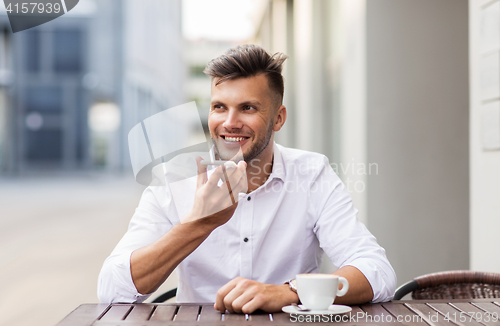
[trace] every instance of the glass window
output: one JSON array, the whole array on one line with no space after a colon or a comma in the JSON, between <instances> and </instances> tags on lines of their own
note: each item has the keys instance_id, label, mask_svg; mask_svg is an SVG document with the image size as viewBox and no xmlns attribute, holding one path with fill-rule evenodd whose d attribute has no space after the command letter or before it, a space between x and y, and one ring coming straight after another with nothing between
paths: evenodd
<instances>
[{"instance_id":1,"label":"glass window","mask_svg":"<svg viewBox=\"0 0 500 326\"><path fill-rule=\"evenodd\" d=\"M26 134L26 141L27 146L26 151L27 160L32 161L60 161L62 158L62 130L39 130L37 131L28 131Z\"/></svg>"},{"instance_id":2,"label":"glass window","mask_svg":"<svg viewBox=\"0 0 500 326\"><path fill-rule=\"evenodd\" d=\"M43 111L58 112L62 112L63 109L62 92L61 88L56 86L34 86L26 88L25 97L25 111L29 112L32 111Z\"/></svg>"},{"instance_id":3,"label":"glass window","mask_svg":"<svg viewBox=\"0 0 500 326\"><path fill-rule=\"evenodd\" d=\"M83 42L83 33L79 30L56 30L54 33L54 42L53 40L54 50L53 63L54 71L60 73L80 73L83 68L83 59L84 55Z\"/></svg>"},{"instance_id":4,"label":"glass window","mask_svg":"<svg viewBox=\"0 0 500 326\"><path fill-rule=\"evenodd\" d=\"M24 63L26 71L31 72L38 72L40 69L40 55L41 57L40 48L40 41L41 33L36 30L27 31L23 32L24 34L24 45L25 49L24 54Z\"/></svg>"}]
</instances>

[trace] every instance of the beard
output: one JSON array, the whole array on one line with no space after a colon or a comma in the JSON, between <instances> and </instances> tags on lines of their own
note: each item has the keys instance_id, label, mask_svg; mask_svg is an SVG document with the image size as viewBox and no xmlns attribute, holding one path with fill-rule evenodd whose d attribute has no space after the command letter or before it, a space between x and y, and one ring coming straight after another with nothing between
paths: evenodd
<instances>
[{"instance_id":1,"label":"beard","mask_svg":"<svg viewBox=\"0 0 500 326\"><path fill-rule=\"evenodd\" d=\"M241 147L237 150L230 150L224 147L221 140L219 137L214 137L214 135L211 135L213 142L217 144L217 148L219 152L220 159L225 160L229 160L233 161L237 163L242 160L243 160L248 164L254 159L258 157L267 147L269 143L272 136L273 128L274 123L271 120L266 131L266 132L256 139L255 143L250 147L246 153L241 153Z\"/></svg>"},{"instance_id":2,"label":"beard","mask_svg":"<svg viewBox=\"0 0 500 326\"><path fill-rule=\"evenodd\" d=\"M254 159L258 157L267 147L269 144L272 135L273 127L273 123L272 120L269 124L265 134L264 134L256 140L255 144L250 147L247 153L243 153L244 161L248 164Z\"/></svg>"}]
</instances>

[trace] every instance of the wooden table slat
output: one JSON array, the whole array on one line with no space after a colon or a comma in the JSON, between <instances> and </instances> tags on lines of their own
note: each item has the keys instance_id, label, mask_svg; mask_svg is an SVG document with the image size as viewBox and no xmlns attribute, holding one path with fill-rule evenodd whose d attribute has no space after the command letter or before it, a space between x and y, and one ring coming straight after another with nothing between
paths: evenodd
<instances>
[{"instance_id":1,"label":"wooden table slat","mask_svg":"<svg viewBox=\"0 0 500 326\"><path fill-rule=\"evenodd\" d=\"M102 321L108 321L113 322L123 320L131 309L132 309L132 305L112 305L108 311L99 319Z\"/></svg>"},{"instance_id":2,"label":"wooden table slat","mask_svg":"<svg viewBox=\"0 0 500 326\"><path fill-rule=\"evenodd\" d=\"M150 319L152 321L172 321L177 308L175 305L158 305L154 311Z\"/></svg>"},{"instance_id":3,"label":"wooden table slat","mask_svg":"<svg viewBox=\"0 0 500 326\"><path fill-rule=\"evenodd\" d=\"M419 314L416 314L402 303L387 302L382 304L384 308L397 318L400 317L399 321L402 325L409 326L427 326L428 324L420 318Z\"/></svg>"},{"instance_id":4,"label":"wooden table slat","mask_svg":"<svg viewBox=\"0 0 500 326\"><path fill-rule=\"evenodd\" d=\"M271 321L270 318L269 314L264 312L262 313L251 314L249 317L249 321L252 322L257 323L257 325L264 323L268 323Z\"/></svg>"},{"instance_id":5,"label":"wooden table slat","mask_svg":"<svg viewBox=\"0 0 500 326\"><path fill-rule=\"evenodd\" d=\"M366 314L366 312L358 306L351 306L352 309L350 313L351 314L358 316L361 316L361 314Z\"/></svg>"},{"instance_id":6,"label":"wooden table slat","mask_svg":"<svg viewBox=\"0 0 500 326\"><path fill-rule=\"evenodd\" d=\"M101 315L107 308L110 304L82 304L57 324L57 326L85 326L89 325Z\"/></svg>"},{"instance_id":7,"label":"wooden table slat","mask_svg":"<svg viewBox=\"0 0 500 326\"><path fill-rule=\"evenodd\" d=\"M276 323L281 323L285 324L290 323L290 314L281 312L282 313L274 313L272 314L273 322Z\"/></svg>"},{"instance_id":8,"label":"wooden table slat","mask_svg":"<svg viewBox=\"0 0 500 326\"><path fill-rule=\"evenodd\" d=\"M233 313L233 314L226 312L224 315L224 321L228 322L232 322L234 321L238 322L245 321L246 319L245 314L239 314Z\"/></svg>"},{"instance_id":9,"label":"wooden table slat","mask_svg":"<svg viewBox=\"0 0 500 326\"><path fill-rule=\"evenodd\" d=\"M409 315L411 316L415 314L411 310L407 309L403 315L394 314L390 311L386 309L383 305L379 304L366 304L359 307L366 312L367 316L361 319L359 318L354 319L359 322L377 323L388 324L386 323L395 324L399 324L408 325L398 320L398 316L402 317L403 322L404 320L404 316ZM420 325L426 325L424 322ZM411 320L411 317L408 319Z\"/></svg>"},{"instance_id":10,"label":"wooden table slat","mask_svg":"<svg viewBox=\"0 0 500 326\"><path fill-rule=\"evenodd\" d=\"M454 307L449 304L445 303L433 303L428 305L440 312L454 323L460 326L484 326L479 323L471 316L464 314L466 313L461 312ZM464 317L466 321L462 321Z\"/></svg>"},{"instance_id":11,"label":"wooden table slat","mask_svg":"<svg viewBox=\"0 0 500 326\"><path fill-rule=\"evenodd\" d=\"M181 305L175 317L174 321L178 322L179 321L197 321L199 309L200 305Z\"/></svg>"},{"instance_id":12,"label":"wooden table slat","mask_svg":"<svg viewBox=\"0 0 500 326\"><path fill-rule=\"evenodd\" d=\"M361 305L360 308L367 314L373 317L373 316L377 316L383 318L388 315L390 315L392 320L392 314L388 311L381 305L377 304L364 304L366 305Z\"/></svg>"},{"instance_id":13,"label":"wooden table slat","mask_svg":"<svg viewBox=\"0 0 500 326\"><path fill-rule=\"evenodd\" d=\"M127 316L125 320L130 321L144 321L149 320L149 318L154 308L154 305L134 305L132 310Z\"/></svg>"},{"instance_id":14,"label":"wooden table slat","mask_svg":"<svg viewBox=\"0 0 500 326\"><path fill-rule=\"evenodd\" d=\"M473 304L482 309L488 312L492 313L496 312L500 317L500 306L497 305L492 302L474 302Z\"/></svg>"},{"instance_id":15,"label":"wooden table slat","mask_svg":"<svg viewBox=\"0 0 500 326\"><path fill-rule=\"evenodd\" d=\"M486 312L480 309L476 306L470 303L451 303L451 304L461 311L466 313L470 315L476 315L476 317L478 313L481 317L481 322L487 326L500 326L500 320L492 320L491 315L488 321L486 321Z\"/></svg>"},{"instance_id":16,"label":"wooden table slat","mask_svg":"<svg viewBox=\"0 0 500 326\"><path fill-rule=\"evenodd\" d=\"M347 315L349 315L350 320L354 318L357 320L361 318L364 318L366 314L367 313L358 306L351 306L352 309L351 312L347 313ZM363 317L360 316L364 315L363 316Z\"/></svg>"},{"instance_id":17,"label":"wooden table slat","mask_svg":"<svg viewBox=\"0 0 500 326\"><path fill-rule=\"evenodd\" d=\"M449 321L445 320L444 316L440 315L437 311L433 309L429 306L424 303L408 303L407 306L414 310L428 323L433 326L454 326L455 324Z\"/></svg>"},{"instance_id":18,"label":"wooden table slat","mask_svg":"<svg viewBox=\"0 0 500 326\"><path fill-rule=\"evenodd\" d=\"M200 316L200 321L221 321L222 314L217 310L215 310L213 304L209 305L203 305L202 308Z\"/></svg>"}]
</instances>

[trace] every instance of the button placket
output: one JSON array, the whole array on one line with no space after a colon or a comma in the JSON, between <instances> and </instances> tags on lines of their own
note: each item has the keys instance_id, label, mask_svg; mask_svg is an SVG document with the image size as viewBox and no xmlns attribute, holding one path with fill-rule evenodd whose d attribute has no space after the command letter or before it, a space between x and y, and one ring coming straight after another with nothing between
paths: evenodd
<instances>
[{"instance_id":1,"label":"button placket","mask_svg":"<svg viewBox=\"0 0 500 326\"><path fill-rule=\"evenodd\" d=\"M254 200L249 200L250 196L248 196L246 201L240 202L241 208L240 238L241 239L240 246L240 260L241 264L240 269L240 273L241 277L252 279L252 248L253 226L253 220Z\"/></svg>"}]
</instances>

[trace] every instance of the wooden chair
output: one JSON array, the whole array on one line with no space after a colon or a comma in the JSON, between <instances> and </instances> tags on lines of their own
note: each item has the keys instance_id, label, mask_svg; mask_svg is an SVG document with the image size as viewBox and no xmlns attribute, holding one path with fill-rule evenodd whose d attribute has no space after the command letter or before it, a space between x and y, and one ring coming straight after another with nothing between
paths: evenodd
<instances>
[{"instance_id":1,"label":"wooden chair","mask_svg":"<svg viewBox=\"0 0 500 326\"><path fill-rule=\"evenodd\" d=\"M409 293L412 292L412 299L416 300L441 299L461 299L484 298L500 298L500 274L469 271L446 271L420 276L404 284L397 289L395 293L394 300L399 300Z\"/></svg>"}]
</instances>

